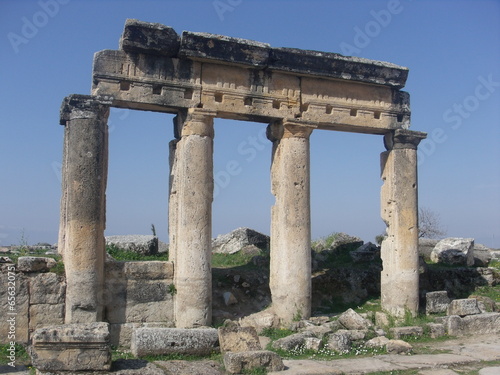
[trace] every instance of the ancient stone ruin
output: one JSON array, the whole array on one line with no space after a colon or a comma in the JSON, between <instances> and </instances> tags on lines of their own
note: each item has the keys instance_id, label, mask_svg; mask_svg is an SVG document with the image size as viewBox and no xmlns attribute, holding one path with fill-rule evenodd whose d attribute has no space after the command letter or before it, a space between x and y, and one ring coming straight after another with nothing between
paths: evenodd
<instances>
[{"instance_id":1,"label":"ancient stone ruin","mask_svg":"<svg viewBox=\"0 0 500 375\"><path fill-rule=\"evenodd\" d=\"M110 106L176 114L171 142L169 220L170 252L174 270L173 283L177 291L173 302L175 327L182 328L211 325L211 208L213 197L213 159L214 117L268 123L267 136L273 144L271 176L275 204L272 208L270 284L273 304L272 310L282 322L289 322L296 316L307 318L311 313L311 254L309 137L313 131L342 131L382 135L386 151L381 154L382 181L381 212L389 234L382 246L383 269L381 283L383 309L399 316L406 310L416 314L418 310L417 146L426 134L408 130L410 123L409 93L402 92L409 70L394 64L329 53L285 48L275 48L263 43L203 33L185 32L180 36L170 27L127 19L119 50L106 50L95 53L92 78L92 96L72 95L64 99L61 111L61 123L65 128L63 164L63 185L59 247L64 259L67 274L66 323L90 323L103 321L103 301L105 246L104 240L108 149L107 120Z\"/></svg>"},{"instance_id":2,"label":"ancient stone ruin","mask_svg":"<svg viewBox=\"0 0 500 375\"><path fill-rule=\"evenodd\" d=\"M128 323L149 321L145 310L135 309L134 318L129 317L127 311L118 309L108 295L120 292L129 299L151 297L151 303L161 301L165 319L170 319L177 329L209 326L212 320L211 225L213 193L213 146L215 118L252 121L268 124L267 135L272 144L271 190L276 200L271 212L270 286L272 298L271 312L282 324L311 316L310 140L312 131L341 131L382 135L386 151L381 154L382 181L381 214L387 225L387 237L382 245L383 270L381 277L382 308L391 314L402 316L406 310L416 315L419 305L417 187L417 146L426 134L408 130L410 123L409 95L403 90L409 69L394 64L329 53L285 48L275 48L263 43L203 33L184 32L180 36L170 27L127 19L118 50L103 50L94 55L91 95L71 95L63 100L60 123L65 130L62 175L61 223L59 237L59 251L63 257L66 271L65 327L34 335L35 353L56 341L71 348L79 328L99 345L107 340L105 328L95 324L106 321L125 329ZM175 114L170 152L169 238L171 260L158 265L159 298L138 293L139 278L147 286L147 276L138 271L121 269L105 262L106 189L108 162L108 135L107 122L110 106ZM156 334L154 328L141 328L132 334L153 342ZM107 279L127 273L130 281L123 290ZM103 369L110 365L106 354L94 368ZM82 348L75 358L89 356ZM172 286L176 293L165 293Z\"/></svg>"}]
</instances>

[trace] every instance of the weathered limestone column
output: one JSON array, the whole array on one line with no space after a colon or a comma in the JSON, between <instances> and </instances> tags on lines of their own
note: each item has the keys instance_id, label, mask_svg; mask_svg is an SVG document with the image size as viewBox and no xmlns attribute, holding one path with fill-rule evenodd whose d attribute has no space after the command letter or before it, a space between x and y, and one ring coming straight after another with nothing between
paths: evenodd
<instances>
[{"instance_id":1,"label":"weathered limestone column","mask_svg":"<svg viewBox=\"0 0 500 375\"><path fill-rule=\"evenodd\" d=\"M387 226L387 238L382 242L381 253L383 264L383 270L381 274L381 298L382 308L394 316L403 317L406 311L416 316L419 306L418 227L417 158L417 147L420 141L426 137L425 133L403 130L396 130L385 135L384 141L387 151L381 154L381 166L383 185L381 191L381 215Z\"/></svg>"},{"instance_id":2,"label":"weathered limestone column","mask_svg":"<svg viewBox=\"0 0 500 375\"><path fill-rule=\"evenodd\" d=\"M169 206L168 210L169 230L169 260L175 264L176 260L177 240L177 227L178 229L177 221L178 209L177 194L179 174L177 168L178 162L177 164L176 153L177 145L180 139L179 129L181 129L186 119L187 112L177 114L173 121L174 125L175 139L169 142L169 163L170 167L169 190Z\"/></svg>"},{"instance_id":3,"label":"weathered limestone column","mask_svg":"<svg viewBox=\"0 0 500 375\"><path fill-rule=\"evenodd\" d=\"M174 298L174 315L177 328L184 328L210 325L212 309L211 260L211 240L213 188L213 140L214 134L213 119L217 113L211 111L193 108L188 110L187 118L179 132L181 137L176 146L175 154L174 171L177 175L175 179L176 228L174 228L176 237L175 246L174 283L177 291Z\"/></svg>"},{"instance_id":4,"label":"weathered limestone column","mask_svg":"<svg viewBox=\"0 0 500 375\"><path fill-rule=\"evenodd\" d=\"M88 323L102 321L102 295L105 248L104 230L105 226L105 194L107 179L108 149L108 137L107 120L109 113L109 105L91 96L73 95L64 100L61 110L61 124L65 126L65 150L63 172L63 202L62 208L65 212L60 215L66 220L61 223L64 229L64 257L67 285L65 323Z\"/></svg>"},{"instance_id":5,"label":"weathered limestone column","mask_svg":"<svg viewBox=\"0 0 500 375\"><path fill-rule=\"evenodd\" d=\"M61 189L60 212L60 221L57 248L58 253L60 254L64 262L64 253L66 241L66 232L67 210L67 193L68 189L67 184L67 160L68 148L69 128L65 127L64 133L63 150L62 162L61 171Z\"/></svg>"},{"instance_id":6,"label":"weathered limestone column","mask_svg":"<svg viewBox=\"0 0 500 375\"><path fill-rule=\"evenodd\" d=\"M295 318L309 318L311 313L311 240L310 217L310 150L309 138L313 128L304 126L290 121L269 124L268 131L268 137L273 143L273 154L271 172L272 193L277 199L271 211L270 287L272 296L272 308L283 324L290 322Z\"/></svg>"}]
</instances>

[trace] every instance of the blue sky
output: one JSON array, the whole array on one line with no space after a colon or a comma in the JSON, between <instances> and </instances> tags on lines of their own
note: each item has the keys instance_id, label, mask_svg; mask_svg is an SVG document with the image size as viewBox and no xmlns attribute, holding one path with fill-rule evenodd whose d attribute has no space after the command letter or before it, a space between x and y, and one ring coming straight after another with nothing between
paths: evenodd
<instances>
[{"instance_id":1,"label":"blue sky","mask_svg":"<svg viewBox=\"0 0 500 375\"><path fill-rule=\"evenodd\" d=\"M57 242L63 127L58 125L60 104L63 98L71 93L90 94L93 53L105 49L116 49L126 17L172 26L180 34L183 30L209 32L266 42L275 47L293 47L348 54L409 66L410 72L405 90L411 94L412 129L429 132L429 138L421 144L419 170L419 203L437 214L448 236L472 237L489 247L500 247L500 1L392 0L347 1L171 0L152 1L42 0L38 1L0 0L0 43L2 95L0 103L0 245L19 244L23 233L29 242ZM110 156L106 234L148 234L153 223L162 241L168 240L168 142L173 138L172 115L113 109L110 118ZM343 231L370 241L385 228L380 216L380 178L379 155L384 149L381 136L315 131L311 137L312 238ZM270 192L269 172L272 145L262 137L266 124L216 120L215 157L216 195L213 207L213 235L225 233L239 226L247 226L269 234L270 208L274 200ZM227 174L227 166L230 162L238 166L236 174Z\"/></svg>"}]
</instances>

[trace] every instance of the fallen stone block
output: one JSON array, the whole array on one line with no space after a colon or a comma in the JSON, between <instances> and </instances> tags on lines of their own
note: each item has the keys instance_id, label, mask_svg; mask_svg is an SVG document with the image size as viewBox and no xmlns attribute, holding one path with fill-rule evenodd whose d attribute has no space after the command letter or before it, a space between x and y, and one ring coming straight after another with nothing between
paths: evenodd
<instances>
[{"instance_id":1,"label":"fallen stone block","mask_svg":"<svg viewBox=\"0 0 500 375\"><path fill-rule=\"evenodd\" d=\"M156 255L158 252L158 237L151 235L126 235L122 236L109 236L105 237L106 245L114 245L118 248L137 253L143 255L149 256L150 255Z\"/></svg>"},{"instance_id":2,"label":"fallen stone block","mask_svg":"<svg viewBox=\"0 0 500 375\"><path fill-rule=\"evenodd\" d=\"M155 23L149 23L140 21L133 19L127 19L123 33L120 40L120 48L125 51L163 55L169 57L177 56L180 46L180 38L173 28Z\"/></svg>"},{"instance_id":3,"label":"fallen stone block","mask_svg":"<svg viewBox=\"0 0 500 375\"><path fill-rule=\"evenodd\" d=\"M349 336L350 335L339 333L334 333L328 336L327 347L329 349L335 351L339 353L346 353L350 351L352 346L352 341Z\"/></svg>"},{"instance_id":4,"label":"fallen stone block","mask_svg":"<svg viewBox=\"0 0 500 375\"><path fill-rule=\"evenodd\" d=\"M99 323L79 323L47 327L36 330L33 335L30 353L33 366L39 370L44 371L109 371L111 367L111 350L109 342L109 324L101 322Z\"/></svg>"},{"instance_id":5,"label":"fallen stone block","mask_svg":"<svg viewBox=\"0 0 500 375\"><path fill-rule=\"evenodd\" d=\"M273 352L264 350L262 351L240 352L237 353L229 352L224 355L224 365L227 371L232 374L237 374L242 372L245 370L251 370L257 368L262 367L269 371L282 371L284 367L283 361L279 355Z\"/></svg>"},{"instance_id":6,"label":"fallen stone block","mask_svg":"<svg viewBox=\"0 0 500 375\"><path fill-rule=\"evenodd\" d=\"M445 336L445 327L443 324L437 323L428 323L427 326L429 330L429 335L430 333L431 338L437 338Z\"/></svg>"},{"instance_id":7,"label":"fallen stone block","mask_svg":"<svg viewBox=\"0 0 500 375\"><path fill-rule=\"evenodd\" d=\"M262 350L256 330L254 327L249 327L229 326L227 327L220 327L218 330L220 349L221 353L232 352L241 352Z\"/></svg>"},{"instance_id":8,"label":"fallen stone block","mask_svg":"<svg viewBox=\"0 0 500 375\"><path fill-rule=\"evenodd\" d=\"M28 256L24 257L18 257L17 270L23 272L45 272L56 265L58 263L54 259L50 258L42 257L35 257Z\"/></svg>"},{"instance_id":9,"label":"fallen stone block","mask_svg":"<svg viewBox=\"0 0 500 375\"><path fill-rule=\"evenodd\" d=\"M457 315L463 317L463 316L480 314L481 311L478 305L478 300L472 298L466 299L452 300L447 310L447 315Z\"/></svg>"},{"instance_id":10,"label":"fallen stone block","mask_svg":"<svg viewBox=\"0 0 500 375\"><path fill-rule=\"evenodd\" d=\"M150 355L181 354L208 355L215 351L219 350L218 330L213 328L195 329L159 328L139 328L133 331L131 342L131 351L134 356L139 357Z\"/></svg>"},{"instance_id":11,"label":"fallen stone block","mask_svg":"<svg viewBox=\"0 0 500 375\"><path fill-rule=\"evenodd\" d=\"M430 257L432 262L453 265L459 265L474 266L474 238L447 238L438 242L432 252Z\"/></svg>"},{"instance_id":12,"label":"fallen stone block","mask_svg":"<svg viewBox=\"0 0 500 375\"><path fill-rule=\"evenodd\" d=\"M451 300L448 296L447 291L435 291L426 293L426 314L429 315L429 314L442 313L446 312Z\"/></svg>"},{"instance_id":13,"label":"fallen stone block","mask_svg":"<svg viewBox=\"0 0 500 375\"><path fill-rule=\"evenodd\" d=\"M388 342L390 341L387 337L383 336L379 336L369 340L365 343L365 346L368 348L380 348L385 347Z\"/></svg>"},{"instance_id":14,"label":"fallen stone block","mask_svg":"<svg viewBox=\"0 0 500 375\"><path fill-rule=\"evenodd\" d=\"M413 348L412 345L404 341L400 340L388 340L390 341L386 343L386 348L388 353L391 354L405 354L411 352Z\"/></svg>"},{"instance_id":15,"label":"fallen stone block","mask_svg":"<svg viewBox=\"0 0 500 375\"><path fill-rule=\"evenodd\" d=\"M339 330L335 332L338 334L344 334L348 336L352 341L360 341L365 339L369 331L367 330Z\"/></svg>"},{"instance_id":16,"label":"fallen stone block","mask_svg":"<svg viewBox=\"0 0 500 375\"><path fill-rule=\"evenodd\" d=\"M169 361L155 361L154 364L157 365L162 369L161 375L226 375L228 374L221 369L222 366L218 362L210 360L199 360L195 361L177 360L173 360ZM130 375L143 375L142 370L140 374L136 373ZM122 375L121 373L115 375Z\"/></svg>"},{"instance_id":17,"label":"fallen stone block","mask_svg":"<svg viewBox=\"0 0 500 375\"><path fill-rule=\"evenodd\" d=\"M407 327L395 327L390 329L389 331L396 340L398 340L404 338L421 337L423 334L423 328L418 326L409 326Z\"/></svg>"},{"instance_id":18,"label":"fallen stone block","mask_svg":"<svg viewBox=\"0 0 500 375\"><path fill-rule=\"evenodd\" d=\"M353 310L353 309L349 309L343 313L339 316L338 320L346 329L353 330L360 330L367 329L373 326L371 322L365 319Z\"/></svg>"},{"instance_id":19,"label":"fallen stone block","mask_svg":"<svg viewBox=\"0 0 500 375\"><path fill-rule=\"evenodd\" d=\"M307 350L313 350L317 351L321 349L323 345L323 340L315 337L306 337L304 341L304 348Z\"/></svg>"},{"instance_id":20,"label":"fallen stone block","mask_svg":"<svg viewBox=\"0 0 500 375\"><path fill-rule=\"evenodd\" d=\"M290 351L302 347L305 343L305 339L309 337L315 337L313 333L307 332L297 333L274 341L272 345L274 349L281 349L286 351Z\"/></svg>"},{"instance_id":21,"label":"fallen stone block","mask_svg":"<svg viewBox=\"0 0 500 375\"><path fill-rule=\"evenodd\" d=\"M216 236L218 237L212 241L212 249L213 253L233 254L249 246L254 246L259 249L264 250L268 248L270 240L268 236L258 232L249 228L238 228L228 234Z\"/></svg>"},{"instance_id":22,"label":"fallen stone block","mask_svg":"<svg viewBox=\"0 0 500 375\"><path fill-rule=\"evenodd\" d=\"M444 317L441 320L445 327L448 335L453 336L461 336L476 335L500 333L500 313L486 313L484 314L470 315L463 317L463 318L457 315Z\"/></svg>"}]
</instances>

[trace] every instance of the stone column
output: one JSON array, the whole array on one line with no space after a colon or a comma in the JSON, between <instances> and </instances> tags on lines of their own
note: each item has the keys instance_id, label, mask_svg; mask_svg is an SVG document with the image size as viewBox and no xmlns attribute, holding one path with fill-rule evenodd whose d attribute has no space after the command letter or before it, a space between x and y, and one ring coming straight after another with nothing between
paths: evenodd
<instances>
[{"instance_id":1,"label":"stone column","mask_svg":"<svg viewBox=\"0 0 500 375\"><path fill-rule=\"evenodd\" d=\"M214 135L213 122L216 112L193 108L188 110L187 118L179 132L181 137L176 146L174 163L175 181L175 202L176 206L175 231L176 238L175 245L174 283L176 290L174 301L174 315L177 328L184 328L211 325L212 306L211 261L211 216L213 196L213 139Z\"/></svg>"},{"instance_id":2,"label":"stone column","mask_svg":"<svg viewBox=\"0 0 500 375\"><path fill-rule=\"evenodd\" d=\"M419 306L419 274L418 241L417 147L419 142L426 137L425 133L403 130L396 130L385 135L384 141L387 151L381 154L381 166L383 185L381 191L381 215L387 226L387 236L381 247L381 255L383 263L383 270L381 274L381 298L382 308L394 316L403 317L406 311L416 316Z\"/></svg>"},{"instance_id":3,"label":"stone column","mask_svg":"<svg viewBox=\"0 0 500 375\"><path fill-rule=\"evenodd\" d=\"M107 178L108 150L108 137L107 120L109 113L109 104L89 96L73 95L65 99L61 111L61 124L65 125L65 150L63 172L63 200L62 225L64 229L64 257L67 287L65 323L89 323L102 321L102 295L105 248L104 230L105 226L105 194Z\"/></svg>"},{"instance_id":4,"label":"stone column","mask_svg":"<svg viewBox=\"0 0 500 375\"><path fill-rule=\"evenodd\" d=\"M268 128L268 137L273 143L273 154L271 172L272 192L276 199L275 204L272 208L271 213L270 287L272 296L272 309L284 325L296 318L309 318L311 313L311 240L310 217L310 173L309 138L313 128L304 126L290 121L285 121L271 124Z\"/></svg>"}]
</instances>

